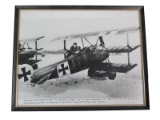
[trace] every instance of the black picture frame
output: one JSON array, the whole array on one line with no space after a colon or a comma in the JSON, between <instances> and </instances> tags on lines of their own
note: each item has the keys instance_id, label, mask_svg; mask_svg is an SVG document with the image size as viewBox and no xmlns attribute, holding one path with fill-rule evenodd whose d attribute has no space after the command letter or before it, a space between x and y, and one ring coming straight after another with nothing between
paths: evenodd
<instances>
[{"instance_id":1,"label":"black picture frame","mask_svg":"<svg viewBox=\"0 0 160 120\"><path fill-rule=\"evenodd\" d=\"M145 23L144 6L57 6L59 5L55 6L22 6L17 5L16 7L15 5L15 10L14 29L14 37L13 56L13 68L12 87L12 101L11 110L14 111L72 111L91 110L147 110L150 108L149 101L149 96L148 77L147 58L146 38L145 27ZM18 52L18 46L19 22L19 11L23 9L28 9L26 10L32 9L36 10L37 9L56 9L61 10L70 9L77 10L77 9L81 10L85 9L94 10L103 10L101 9L110 10L137 10L140 12L141 22L141 32L142 42L143 42L141 47L142 47L143 62L144 72L145 84L144 82L145 96L145 105L141 106L95 106L91 107L86 106L76 107L38 107L17 107L16 104L16 89L17 85L16 81L17 77L17 64L18 56L17 58Z\"/></svg>"}]
</instances>

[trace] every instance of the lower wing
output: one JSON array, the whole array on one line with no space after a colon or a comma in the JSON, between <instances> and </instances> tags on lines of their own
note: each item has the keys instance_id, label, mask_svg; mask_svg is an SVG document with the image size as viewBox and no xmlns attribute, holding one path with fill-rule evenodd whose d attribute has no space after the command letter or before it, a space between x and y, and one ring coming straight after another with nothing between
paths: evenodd
<instances>
[{"instance_id":1,"label":"lower wing","mask_svg":"<svg viewBox=\"0 0 160 120\"><path fill-rule=\"evenodd\" d=\"M100 63L92 65L92 67L91 68L95 70L102 71L113 72L126 73L133 69L133 68L137 66L137 64L124 64L110 63Z\"/></svg>"}]
</instances>

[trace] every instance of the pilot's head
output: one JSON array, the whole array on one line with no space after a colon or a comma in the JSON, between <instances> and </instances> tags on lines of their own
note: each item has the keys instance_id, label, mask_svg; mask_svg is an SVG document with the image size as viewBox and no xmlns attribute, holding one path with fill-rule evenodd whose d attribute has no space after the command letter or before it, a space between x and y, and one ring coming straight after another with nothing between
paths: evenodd
<instances>
[{"instance_id":1,"label":"pilot's head","mask_svg":"<svg viewBox=\"0 0 160 120\"><path fill-rule=\"evenodd\" d=\"M72 44L74 45L72 46L75 46L76 48L77 44L76 42Z\"/></svg>"}]
</instances>

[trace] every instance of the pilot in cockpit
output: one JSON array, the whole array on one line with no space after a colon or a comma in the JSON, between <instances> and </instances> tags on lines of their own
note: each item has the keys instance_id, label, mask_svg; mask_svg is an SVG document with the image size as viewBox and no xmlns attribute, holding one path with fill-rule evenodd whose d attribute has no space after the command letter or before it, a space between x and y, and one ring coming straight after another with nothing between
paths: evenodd
<instances>
[{"instance_id":1,"label":"pilot in cockpit","mask_svg":"<svg viewBox=\"0 0 160 120\"><path fill-rule=\"evenodd\" d=\"M73 43L73 45L71 46L69 51L65 54L65 58L71 56L71 55L75 55L77 52L78 54L81 49L81 47L76 45L78 44L77 43Z\"/></svg>"},{"instance_id":2,"label":"pilot in cockpit","mask_svg":"<svg viewBox=\"0 0 160 120\"><path fill-rule=\"evenodd\" d=\"M72 54L78 53L81 48L79 45L78 47L76 42L74 43L73 44L70 48L71 55Z\"/></svg>"}]
</instances>

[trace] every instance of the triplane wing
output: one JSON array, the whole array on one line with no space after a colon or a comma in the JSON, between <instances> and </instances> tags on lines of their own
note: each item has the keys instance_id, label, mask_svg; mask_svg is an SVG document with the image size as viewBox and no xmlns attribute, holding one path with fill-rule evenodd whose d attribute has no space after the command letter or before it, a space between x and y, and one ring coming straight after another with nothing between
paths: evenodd
<instances>
[{"instance_id":1,"label":"triplane wing","mask_svg":"<svg viewBox=\"0 0 160 120\"><path fill-rule=\"evenodd\" d=\"M131 47L132 46L128 47L127 46L125 47L108 47L107 49L109 54L110 53L127 53L131 52L141 46L139 45L138 45Z\"/></svg>"},{"instance_id":2,"label":"triplane wing","mask_svg":"<svg viewBox=\"0 0 160 120\"><path fill-rule=\"evenodd\" d=\"M59 40L64 40L64 50L66 51L64 60L58 62L42 68L35 71L31 78L31 82L36 84L40 84L48 80L61 77L79 72L83 70L88 69L88 76L94 78L100 77L104 78L108 77L110 80L114 80L116 77L116 73L126 73L133 69L133 68L137 66L137 64L134 64L130 63L130 57L129 53L140 47L140 45L132 46L129 45L129 39L128 34L135 31L139 30L139 27L131 27L133 28L117 29L94 32L77 34L64 36L58 37L52 40L52 41ZM127 46L121 47L115 47L117 46L109 47L105 47L105 43L103 40L103 35L108 35L110 34L127 34ZM71 39L75 39L76 38L81 38L82 44L83 44L83 48L79 50L79 52L74 53L71 51L66 49L66 42L65 40ZM111 63L109 60L110 53L127 53L128 55L128 64ZM96 44L94 45L89 42L86 37L90 37L92 36L97 36L98 38ZM85 40L90 43L90 46L86 47L84 47L83 40ZM100 45L97 44L98 40L100 41ZM67 53L71 54L66 56L66 52ZM60 50L59 53L61 53Z\"/></svg>"},{"instance_id":3,"label":"triplane wing","mask_svg":"<svg viewBox=\"0 0 160 120\"><path fill-rule=\"evenodd\" d=\"M39 37L30 39L20 40L19 45L18 65L19 71L18 76L20 81L21 80L23 79L25 83L26 82L31 78L28 76L31 76L33 72L33 70L39 69L38 68L38 67L37 63L42 60L38 59L37 55L41 55L43 57L44 55L38 52L38 51L42 49L43 48L40 48L38 49L37 41L45 37L43 36ZM29 42L35 42L35 49L34 49L30 47L29 46ZM27 47L25 48L24 46L26 43Z\"/></svg>"},{"instance_id":4,"label":"triplane wing","mask_svg":"<svg viewBox=\"0 0 160 120\"><path fill-rule=\"evenodd\" d=\"M22 43L27 42L34 42L39 40L45 37L46 36L42 36L40 37L33 38L29 39L25 39L19 41Z\"/></svg>"},{"instance_id":5,"label":"triplane wing","mask_svg":"<svg viewBox=\"0 0 160 120\"><path fill-rule=\"evenodd\" d=\"M114 63L99 63L92 65L92 67L91 68L96 70L99 71L113 72L126 73L128 72L136 66L138 65L136 64L128 64Z\"/></svg>"},{"instance_id":6,"label":"triplane wing","mask_svg":"<svg viewBox=\"0 0 160 120\"><path fill-rule=\"evenodd\" d=\"M137 31L137 29L138 31L140 27L130 27L130 28L116 29L101 31L91 32L85 33L75 34L64 36L57 37L52 40L52 41L59 40L76 39L75 38L87 37L96 36L102 35L117 34L125 34Z\"/></svg>"}]
</instances>

